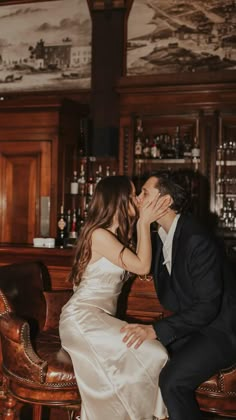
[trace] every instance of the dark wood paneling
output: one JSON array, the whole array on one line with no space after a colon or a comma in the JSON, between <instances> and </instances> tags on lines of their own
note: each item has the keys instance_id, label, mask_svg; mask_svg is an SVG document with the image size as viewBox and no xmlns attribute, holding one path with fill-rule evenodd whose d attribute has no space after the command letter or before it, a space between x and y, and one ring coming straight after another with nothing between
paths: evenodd
<instances>
[{"instance_id":1,"label":"dark wood paneling","mask_svg":"<svg viewBox=\"0 0 236 420\"><path fill-rule=\"evenodd\" d=\"M57 214L60 206L64 204L65 184L72 175L73 168L72 166L73 152L76 148L79 138L80 118L88 115L88 107L76 103L72 101L51 97L51 101L47 98L12 99L1 102L0 107L0 158L1 162L0 193L0 241L5 242L32 244L33 237L43 234L39 230L41 217L40 208L41 198L46 197L50 207L49 236L56 237Z\"/></svg>"}]
</instances>

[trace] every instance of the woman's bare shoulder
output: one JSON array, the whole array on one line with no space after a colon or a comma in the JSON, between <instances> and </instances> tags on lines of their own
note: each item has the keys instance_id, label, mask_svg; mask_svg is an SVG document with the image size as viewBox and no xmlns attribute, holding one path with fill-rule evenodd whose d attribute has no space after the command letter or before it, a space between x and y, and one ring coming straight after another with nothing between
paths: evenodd
<instances>
[{"instance_id":1,"label":"woman's bare shoulder","mask_svg":"<svg viewBox=\"0 0 236 420\"><path fill-rule=\"evenodd\" d=\"M115 235L114 237L113 233L106 229L102 228L98 228L94 230L92 234L92 240L95 241L105 240L114 238L115 240Z\"/></svg>"}]
</instances>

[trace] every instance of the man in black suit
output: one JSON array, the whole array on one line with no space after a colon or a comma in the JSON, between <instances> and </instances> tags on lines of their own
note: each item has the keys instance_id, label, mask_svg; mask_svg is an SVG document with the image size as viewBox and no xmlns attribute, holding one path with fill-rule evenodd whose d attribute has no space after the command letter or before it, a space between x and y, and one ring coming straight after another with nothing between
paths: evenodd
<instances>
[{"instance_id":1,"label":"man in black suit","mask_svg":"<svg viewBox=\"0 0 236 420\"><path fill-rule=\"evenodd\" d=\"M151 325L131 324L125 327L122 332L127 331L124 340L128 345L137 348L147 339L158 339L169 351L170 359L163 369L160 376L160 386L165 404L168 410L170 420L201 420L201 413L195 397L195 390L199 385L221 369L228 367L236 362L236 279L223 263L223 258L216 244L211 237L199 223L189 214L185 210L188 199L185 189L176 181L174 174L161 173L156 176L149 178L145 184L139 197L141 203L152 198L158 188L161 196L169 194L172 203L168 212L158 220L159 228L156 237L156 251L153 255L153 273L156 291L161 304L173 313L171 316L158 320Z\"/></svg>"}]
</instances>

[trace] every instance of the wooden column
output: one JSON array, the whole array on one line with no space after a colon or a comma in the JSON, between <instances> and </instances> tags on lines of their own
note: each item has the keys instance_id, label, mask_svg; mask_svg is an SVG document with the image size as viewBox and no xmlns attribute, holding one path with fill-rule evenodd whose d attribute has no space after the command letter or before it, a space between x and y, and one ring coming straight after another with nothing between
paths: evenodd
<instances>
[{"instance_id":1,"label":"wooden column","mask_svg":"<svg viewBox=\"0 0 236 420\"><path fill-rule=\"evenodd\" d=\"M117 80L123 75L125 42L124 37L125 29L125 11L124 0L114 1L96 0L90 2L93 29L92 38L92 49L93 53L92 64L92 85L91 108L93 124L93 140L92 153L97 156L101 155L118 156L119 126L119 97L116 92L116 88Z\"/></svg>"}]
</instances>

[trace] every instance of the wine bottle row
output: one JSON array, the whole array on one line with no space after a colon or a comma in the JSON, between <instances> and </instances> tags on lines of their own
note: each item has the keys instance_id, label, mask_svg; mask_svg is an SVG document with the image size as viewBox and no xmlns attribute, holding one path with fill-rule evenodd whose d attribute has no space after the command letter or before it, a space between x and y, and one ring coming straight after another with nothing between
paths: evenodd
<instances>
[{"instance_id":1,"label":"wine bottle row","mask_svg":"<svg viewBox=\"0 0 236 420\"><path fill-rule=\"evenodd\" d=\"M71 247L75 245L81 229L86 221L88 212L88 207L93 195L96 185L102 178L113 175L116 175L116 172L110 170L110 166L107 165L104 173L102 165L100 164L97 169L94 177L92 174L88 175L88 169L82 162L79 173L75 169L73 172L73 176L70 183L70 189L72 208L65 209L63 205L61 205L57 223L57 231L56 246L61 247L59 248Z\"/></svg>"},{"instance_id":2,"label":"wine bottle row","mask_svg":"<svg viewBox=\"0 0 236 420\"><path fill-rule=\"evenodd\" d=\"M80 164L80 170L79 174L75 169L73 172L73 176L70 183L70 193L73 195L87 196L91 197L98 182L105 176L116 175L115 171L110 172L110 166L106 166L105 173L104 175L102 165L99 165L98 168L95 173L95 176L91 175L92 174L88 175L84 164Z\"/></svg>"},{"instance_id":3,"label":"wine bottle row","mask_svg":"<svg viewBox=\"0 0 236 420\"><path fill-rule=\"evenodd\" d=\"M64 210L63 204L60 209L60 213L58 219L57 227L57 231L56 246L61 248L70 247L75 245L81 229L87 217L87 208L86 208L82 217L80 208L71 210L72 209Z\"/></svg>"},{"instance_id":4,"label":"wine bottle row","mask_svg":"<svg viewBox=\"0 0 236 420\"><path fill-rule=\"evenodd\" d=\"M134 155L136 159L178 159L193 160L200 159L200 148L198 140L196 136L193 139L189 132L185 132L182 136L180 126L176 126L175 133L171 134L167 132L163 132L153 135L144 135L143 124L141 118L137 118L136 123L135 134L134 151Z\"/></svg>"},{"instance_id":5,"label":"wine bottle row","mask_svg":"<svg viewBox=\"0 0 236 420\"><path fill-rule=\"evenodd\" d=\"M217 160L221 162L228 161L236 161L236 140L233 140L232 138L228 138L230 139L223 140L222 145L221 143L217 149Z\"/></svg>"}]
</instances>

